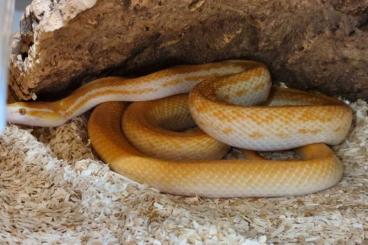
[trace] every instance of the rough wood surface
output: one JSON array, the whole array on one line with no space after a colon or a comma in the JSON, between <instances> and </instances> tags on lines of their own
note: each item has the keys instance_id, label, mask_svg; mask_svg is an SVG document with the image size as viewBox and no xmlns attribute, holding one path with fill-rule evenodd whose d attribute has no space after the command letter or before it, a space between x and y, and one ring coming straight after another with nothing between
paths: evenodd
<instances>
[{"instance_id":1,"label":"rough wood surface","mask_svg":"<svg viewBox=\"0 0 368 245\"><path fill-rule=\"evenodd\" d=\"M22 21L20 34L14 39L11 61L11 86L19 98L26 99L47 93L52 94L77 86L83 81L110 74L125 74L137 70L146 72L166 66L183 63L200 63L231 58L249 58L265 62L270 67L274 80L286 82L289 86L307 89L317 89L325 93L345 96L351 99L368 97L368 0L303 0L299 1L287 0L279 1L257 0L130 0L71 0L67 1L39 0L33 2L28 8Z\"/></svg>"}]
</instances>

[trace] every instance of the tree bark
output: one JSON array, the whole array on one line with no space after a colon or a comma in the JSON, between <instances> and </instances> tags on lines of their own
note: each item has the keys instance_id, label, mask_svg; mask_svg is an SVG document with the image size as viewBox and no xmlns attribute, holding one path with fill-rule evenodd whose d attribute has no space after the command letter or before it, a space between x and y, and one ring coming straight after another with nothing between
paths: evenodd
<instances>
[{"instance_id":1,"label":"tree bark","mask_svg":"<svg viewBox=\"0 0 368 245\"><path fill-rule=\"evenodd\" d=\"M83 82L102 76L111 75L140 74L177 64L195 64L233 58L253 59L264 62L269 66L274 81L281 81L292 87L317 90L332 95L340 95L350 99L368 98L368 0L281 0L277 1L259 0L88 0L81 1L75 0L64 1L39 0L32 3L28 8L22 21L19 35L14 39L11 59L10 80L11 87L19 98L26 100L44 94L54 95L75 88Z\"/></svg>"}]
</instances>

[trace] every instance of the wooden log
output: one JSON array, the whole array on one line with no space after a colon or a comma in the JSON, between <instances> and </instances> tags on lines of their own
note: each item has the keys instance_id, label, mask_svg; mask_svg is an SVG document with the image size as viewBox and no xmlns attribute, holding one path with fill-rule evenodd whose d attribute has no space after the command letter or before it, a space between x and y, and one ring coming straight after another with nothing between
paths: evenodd
<instances>
[{"instance_id":1,"label":"wooden log","mask_svg":"<svg viewBox=\"0 0 368 245\"><path fill-rule=\"evenodd\" d=\"M114 74L128 74L134 71L147 72L164 67L179 64L194 64L232 58L246 58L265 62L269 67L275 81L282 81L292 87L317 90L333 95L340 95L352 99L368 97L368 0L333 0L329 1L315 0L281 0L277 1L259 0L80 0L65 1L37 0L28 7L21 24L20 33L14 39L12 50L10 74L11 78L10 85L20 99L27 100L38 95L59 93L96 77Z\"/></svg>"}]
</instances>

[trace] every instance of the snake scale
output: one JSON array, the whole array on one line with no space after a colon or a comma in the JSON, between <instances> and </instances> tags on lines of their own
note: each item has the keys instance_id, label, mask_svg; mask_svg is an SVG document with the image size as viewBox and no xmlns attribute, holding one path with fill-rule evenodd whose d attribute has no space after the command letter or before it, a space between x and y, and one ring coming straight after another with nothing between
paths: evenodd
<instances>
[{"instance_id":1,"label":"snake scale","mask_svg":"<svg viewBox=\"0 0 368 245\"><path fill-rule=\"evenodd\" d=\"M108 77L98 79L81 87L65 98L52 102L19 102L8 104L8 122L36 126L51 127L60 125L96 106L88 121L88 130L92 145L100 157L115 171L135 181L153 186L162 192L188 196L219 197L274 196L300 195L319 191L333 186L341 179L344 167L334 153L326 144L335 145L342 142L350 129L352 121L352 110L340 100L320 94L272 86L270 73L264 64L247 60L228 60L209 64L177 66L136 78ZM300 158L289 160L270 160L262 157L255 151L274 151L295 149ZM223 159L231 147L242 149L243 159Z\"/></svg>"}]
</instances>

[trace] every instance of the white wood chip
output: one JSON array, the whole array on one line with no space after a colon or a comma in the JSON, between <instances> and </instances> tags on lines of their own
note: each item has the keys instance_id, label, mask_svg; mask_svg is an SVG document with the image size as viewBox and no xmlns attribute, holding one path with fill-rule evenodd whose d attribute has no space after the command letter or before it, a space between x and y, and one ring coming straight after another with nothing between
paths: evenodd
<instances>
[{"instance_id":1,"label":"white wood chip","mask_svg":"<svg viewBox=\"0 0 368 245\"><path fill-rule=\"evenodd\" d=\"M361 100L350 104L355 111L354 126L344 144L333 147L345 165L344 179L335 187L322 192L301 197L275 198L213 199L195 197L187 198L162 194L155 190L146 186L137 184L113 172L92 153L86 131L86 117L82 116L60 127L52 129L33 129L11 125L7 127L4 135L0 137L0 243L45 244L222 244L269 244L302 243L325 244L362 244L368 240L368 104ZM239 157L239 153L235 152L228 158Z\"/></svg>"}]
</instances>

